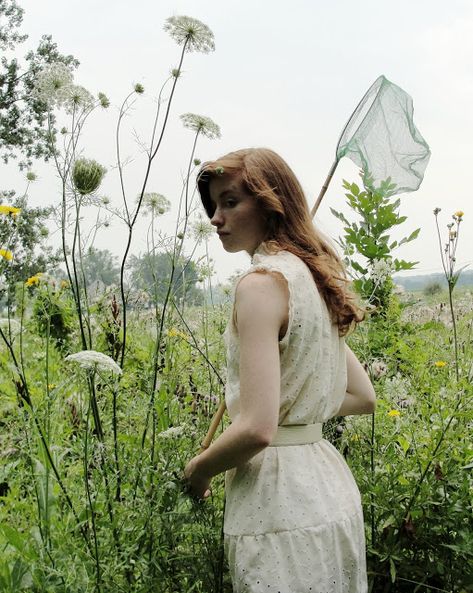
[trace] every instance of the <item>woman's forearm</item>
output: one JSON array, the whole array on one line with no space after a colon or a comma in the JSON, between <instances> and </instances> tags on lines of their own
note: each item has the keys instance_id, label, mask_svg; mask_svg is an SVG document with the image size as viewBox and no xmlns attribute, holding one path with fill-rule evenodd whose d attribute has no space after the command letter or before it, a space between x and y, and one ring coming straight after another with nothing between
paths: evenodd
<instances>
[{"instance_id":1,"label":"woman's forearm","mask_svg":"<svg viewBox=\"0 0 473 593\"><path fill-rule=\"evenodd\" d=\"M216 440L209 448L197 456L192 461L196 472L210 478L220 473L243 464L265 448L269 443L238 418L216 439Z\"/></svg>"}]
</instances>

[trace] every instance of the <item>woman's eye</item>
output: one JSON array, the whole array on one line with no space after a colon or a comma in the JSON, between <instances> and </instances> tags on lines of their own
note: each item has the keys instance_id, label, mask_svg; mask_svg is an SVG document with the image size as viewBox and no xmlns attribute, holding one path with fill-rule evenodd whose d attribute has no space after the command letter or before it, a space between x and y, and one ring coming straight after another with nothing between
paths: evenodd
<instances>
[{"instance_id":1,"label":"woman's eye","mask_svg":"<svg viewBox=\"0 0 473 593\"><path fill-rule=\"evenodd\" d=\"M234 207L236 204L237 203L236 200L230 199L226 201L227 208L228 207Z\"/></svg>"}]
</instances>

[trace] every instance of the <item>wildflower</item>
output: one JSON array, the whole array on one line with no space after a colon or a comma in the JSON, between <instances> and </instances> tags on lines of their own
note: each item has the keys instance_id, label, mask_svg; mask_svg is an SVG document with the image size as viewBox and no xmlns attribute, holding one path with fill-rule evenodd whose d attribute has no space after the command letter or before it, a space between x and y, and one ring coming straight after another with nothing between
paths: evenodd
<instances>
[{"instance_id":1,"label":"wildflower","mask_svg":"<svg viewBox=\"0 0 473 593\"><path fill-rule=\"evenodd\" d=\"M25 285L28 286L32 286L39 285L41 278L42 274L40 273L37 274L32 276L26 280Z\"/></svg>"},{"instance_id":2,"label":"wildflower","mask_svg":"<svg viewBox=\"0 0 473 593\"><path fill-rule=\"evenodd\" d=\"M55 62L48 65L37 75L34 86L34 93L37 99L47 104L51 109L55 104L60 105L63 99L60 93L61 90L71 85L73 80L73 76L70 68L61 62Z\"/></svg>"},{"instance_id":3,"label":"wildflower","mask_svg":"<svg viewBox=\"0 0 473 593\"><path fill-rule=\"evenodd\" d=\"M447 362L440 360L435 362L434 361L434 366L438 368L442 368L446 366L447 364Z\"/></svg>"},{"instance_id":4,"label":"wildflower","mask_svg":"<svg viewBox=\"0 0 473 593\"><path fill-rule=\"evenodd\" d=\"M49 230L47 227L43 226L39 228L39 234L43 237L48 237L49 235Z\"/></svg>"},{"instance_id":5,"label":"wildflower","mask_svg":"<svg viewBox=\"0 0 473 593\"><path fill-rule=\"evenodd\" d=\"M205 220L200 216L199 219L192 224L193 235L196 241L199 242L208 240L214 233L214 230L211 224Z\"/></svg>"},{"instance_id":6,"label":"wildflower","mask_svg":"<svg viewBox=\"0 0 473 593\"><path fill-rule=\"evenodd\" d=\"M62 127L60 131L60 132L62 135L66 135L68 132L67 128L66 127Z\"/></svg>"},{"instance_id":7,"label":"wildflower","mask_svg":"<svg viewBox=\"0 0 473 593\"><path fill-rule=\"evenodd\" d=\"M173 78L179 78L181 75L181 71L179 69L175 68L171 70L171 74Z\"/></svg>"},{"instance_id":8,"label":"wildflower","mask_svg":"<svg viewBox=\"0 0 473 593\"><path fill-rule=\"evenodd\" d=\"M29 182L34 182L37 178L36 174L32 171L28 171L26 177Z\"/></svg>"},{"instance_id":9,"label":"wildflower","mask_svg":"<svg viewBox=\"0 0 473 593\"><path fill-rule=\"evenodd\" d=\"M14 219L21 211L21 209L19 208L7 205L1 205L0 203L0 214L3 214L8 216L11 215Z\"/></svg>"},{"instance_id":10,"label":"wildflower","mask_svg":"<svg viewBox=\"0 0 473 593\"><path fill-rule=\"evenodd\" d=\"M167 335L170 337L180 337L187 340L188 338L188 336L183 332L175 328L172 328L167 331Z\"/></svg>"},{"instance_id":11,"label":"wildflower","mask_svg":"<svg viewBox=\"0 0 473 593\"><path fill-rule=\"evenodd\" d=\"M62 280L60 284L60 288L63 289L68 288L69 286L69 282L65 280Z\"/></svg>"},{"instance_id":12,"label":"wildflower","mask_svg":"<svg viewBox=\"0 0 473 593\"><path fill-rule=\"evenodd\" d=\"M88 90L81 86L75 85L69 85L60 92L62 102L67 113L71 114L75 112L79 109L86 110L91 109L94 105L94 97Z\"/></svg>"},{"instance_id":13,"label":"wildflower","mask_svg":"<svg viewBox=\"0 0 473 593\"><path fill-rule=\"evenodd\" d=\"M393 267L391 259L376 259L371 264L370 277L376 282L384 282L391 274Z\"/></svg>"},{"instance_id":14,"label":"wildflower","mask_svg":"<svg viewBox=\"0 0 473 593\"><path fill-rule=\"evenodd\" d=\"M197 19L181 15L183 16L173 16L168 18L164 26L164 30L169 33L172 38L180 45L184 45L188 52L197 51L197 52L208 53L215 50L214 36L209 27Z\"/></svg>"},{"instance_id":15,"label":"wildflower","mask_svg":"<svg viewBox=\"0 0 473 593\"><path fill-rule=\"evenodd\" d=\"M57 386L56 384L52 383L50 384L48 384L48 390L54 390Z\"/></svg>"},{"instance_id":16,"label":"wildflower","mask_svg":"<svg viewBox=\"0 0 473 593\"><path fill-rule=\"evenodd\" d=\"M433 212L436 217L441 211L441 208L438 208L438 207L434 209Z\"/></svg>"},{"instance_id":17,"label":"wildflower","mask_svg":"<svg viewBox=\"0 0 473 593\"><path fill-rule=\"evenodd\" d=\"M453 241L456 237L457 236L457 232L454 230L450 230L449 234L450 240L451 241Z\"/></svg>"},{"instance_id":18,"label":"wildflower","mask_svg":"<svg viewBox=\"0 0 473 593\"><path fill-rule=\"evenodd\" d=\"M375 360L371 366L371 370L375 378L378 379L384 375L385 375L388 369L388 367L386 363L382 360Z\"/></svg>"},{"instance_id":19,"label":"wildflower","mask_svg":"<svg viewBox=\"0 0 473 593\"><path fill-rule=\"evenodd\" d=\"M201 164L201 160L197 158L195 158L193 162L195 166L199 166Z\"/></svg>"},{"instance_id":20,"label":"wildflower","mask_svg":"<svg viewBox=\"0 0 473 593\"><path fill-rule=\"evenodd\" d=\"M13 255L11 251L3 249L0 249L0 256L7 260L7 261L11 261L13 259Z\"/></svg>"},{"instance_id":21,"label":"wildflower","mask_svg":"<svg viewBox=\"0 0 473 593\"><path fill-rule=\"evenodd\" d=\"M396 417L400 416L400 412L398 410L392 409L386 414L391 417Z\"/></svg>"},{"instance_id":22,"label":"wildflower","mask_svg":"<svg viewBox=\"0 0 473 593\"><path fill-rule=\"evenodd\" d=\"M101 201L102 205L107 206L110 202L110 200L107 196L103 196L101 199Z\"/></svg>"},{"instance_id":23,"label":"wildflower","mask_svg":"<svg viewBox=\"0 0 473 593\"><path fill-rule=\"evenodd\" d=\"M92 350L85 350L74 354L68 355L65 360L78 363L80 367L87 369L105 371L114 374L121 374L122 371L116 362L110 357L100 352Z\"/></svg>"},{"instance_id":24,"label":"wildflower","mask_svg":"<svg viewBox=\"0 0 473 593\"><path fill-rule=\"evenodd\" d=\"M143 203L145 208L151 213L155 215L160 215L164 214L170 210L171 204L169 200L163 195L158 193L151 192L143 194Z\"/></svg>"},{"instance_id":25,"label":"wildflower","mask_svg":"<svg viewBox=\"0 0 473 593\"><path fill-rule=\"evenodd\" d=\"M143 94L144 92L144 88L142 84L138 83L134 85L134 91L138 94Z\"/></svg>"},{"instance_id":26,"label":"wildflower","mask_svg":"<svg viewBox=\"0 0 473 593\"><path fill-rule=\"evenodd\" d=\"M79 158L74 165L72 175L74 184L78 192L82 195L87 195L93 193L99 187L107 170L94 160L90 160L83 158Z\"/></svg>"},{"instance_id":27,"label":"wildflower","mask_svg":"<svg viewBox=\"0 0 473 593\"><path fill-rule=\"evenodd\" d=\"M209 118L207 117L191 113L186 113L180 116L184 126L185 127L205 136L210 139L220 138L221 134L219 126Z\"/></svg>"},{"instance_id":28,"label":"wildflower","mask_svg":"<svg viewBox=\"0 0 473 593\"><path fill-rule=\"evenodd\" d=\"M17 333L21 331L21 325L17 320L10 318L0 318L0 328L8 330Z\"/></svg>"},{"instance_id":29,"label":"wildflower","mask_svg":"<svg viewBox=\"0 0 473 593\"><path fill-rule=\"evenodd\" d=\"M166 430L165 430L158 434L158 438L165 439L171 439L176 438L183 435L187 427L184 424L176 427L171 427Z\"/></svg>"},{"instance_id":30,"label":"wildflower","mask_svg":"<svg viewBox=\"0 0 473 593\"><path fill-rule=\"evenodd\" d=\"M109 107L110 106L110 102L108 98L104 93L100 92L98 94L98 99L101 106L101 107L105 109Z\"/></svg>"}]
</instances>

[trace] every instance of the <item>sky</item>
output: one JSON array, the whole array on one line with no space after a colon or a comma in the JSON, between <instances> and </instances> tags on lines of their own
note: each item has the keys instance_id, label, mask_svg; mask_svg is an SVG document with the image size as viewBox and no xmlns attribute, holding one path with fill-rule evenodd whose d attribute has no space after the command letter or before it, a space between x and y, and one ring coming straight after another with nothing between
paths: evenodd
<instances>
[{"instance_id":1,"label":"sky","mask_svg":"<svg viewBox=\"0 0 473 593\"><path fill-rule=\"evenodd\" d=\"M194 137L183 127L178 115L190 112L210 117L221 127L222 137L217 140L199 139L196 156L205 161L239 148L262 145L278 151L295 171L312 206L333 160L338 138L347 119L373 81L382 74L413 96L415 123L433 152L419 191L401 195L401 213L408 219L392 236L399 239L421 226L420 238L394 252L395 257L420 262L411 274L426 274L442 270L433 209L439 207L442 233L455 210L465 211L457 255L457 266L473 264L473 214L470 177L473 124L473 9L472 0L396 0L335 0L326 3L309 0L241 0L237 1L147 0L18 0L25 12L22 30L30 36L18 55L37 45L42 34L51 34L62 53L74 55L81 63L74 80L92 93L105 92L113 105L106 111L91 116L79 147L84 157L96 159L109 169L100 191L118 206L121 202L115 158L115 131L119 106L136 82L146 88L126 120L122 137L122 153L131 161L125 170L127 192L132 198L140 192L146 158L135 138L149 139L158 91L172 68L176 67L181 50L162 28L168 16L189 15L206 23L215 35L216 51L209 54L187 53L172 106L166 136L151 173L147 190L163 194L171 200L173 210L158 221L163 233L172 234L182 185ZM347 158L342 159L315 219L315 225L334 240L342 233L341 223L329 212L332 207L354 218L344 203L343 179L358 182L358 168ZM53 165L38 163L33 167L39 178L29 189L31 205L59 203L59 187ZM223 281L250 262L247 254L226 254L216 236L208 241L217 279ZM116 221L107 229L101 229L95 239L95 246L122 256L125 246L125 229ZM24 189L24 175L11 166L2 166L1 189ZM145 250L148 219L141 217L131 249L137 254Z\"/></svg>"}]
</instances>

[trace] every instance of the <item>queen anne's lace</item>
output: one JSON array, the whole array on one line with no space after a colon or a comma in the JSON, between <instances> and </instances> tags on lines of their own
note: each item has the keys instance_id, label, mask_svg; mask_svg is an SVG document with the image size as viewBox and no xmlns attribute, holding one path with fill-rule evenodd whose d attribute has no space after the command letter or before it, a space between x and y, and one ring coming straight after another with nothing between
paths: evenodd
<instances>
[{"instance_id":1,"label":"queen anne's lace","mask_svg":"<svg viewBox=\"0 0 473 593\"><path fill-rule=\"evenodd\" d=\"M220 138L221 134L220 127L211 118L204 116L191 113L186 113L179 116L185 127L199 133L204 136L210 139Z\"/></svg>"},{"instance_id":2,"label":"queen anne's lace","mask_svg":"<svg viewBox=\"0 0 473 593\"><path fill-rule=\"evenodd\" d=\"M71 69L61 62L56 62L46 66L37 76L35 83L34 93L37 99L47 104L50 108L63 102L64 98L63 89L72 85L73 77Z\"/></svg>"},{"instance_id":3,"label":"queen anne's lace","mask_svg":"<svg viewBox=\"0 0 473 593\"><path fill-rule=\"evenodd\" d=\"M186 16L172 16L165 21L164 30L169 33L172 38L180 45L186 45L186 51L190 52L195 51L197 52L208 53L215 50L214 36L209 27L197 19Z\"/></svg>"},{"instance_id":4,"label":"queen anne's lace","mask_svg":"<svg viewBox=\"0 0 473 593\"><path fill-rule=\"evenodd\" d=\"M100 352L92 350L86 350L67 356L64 360L75 362L83 368L94 370L100 370L106 372L110 372L114 374L121 374L122 371L115 361L110 357Z\"/></svg>"}]
</instances>

